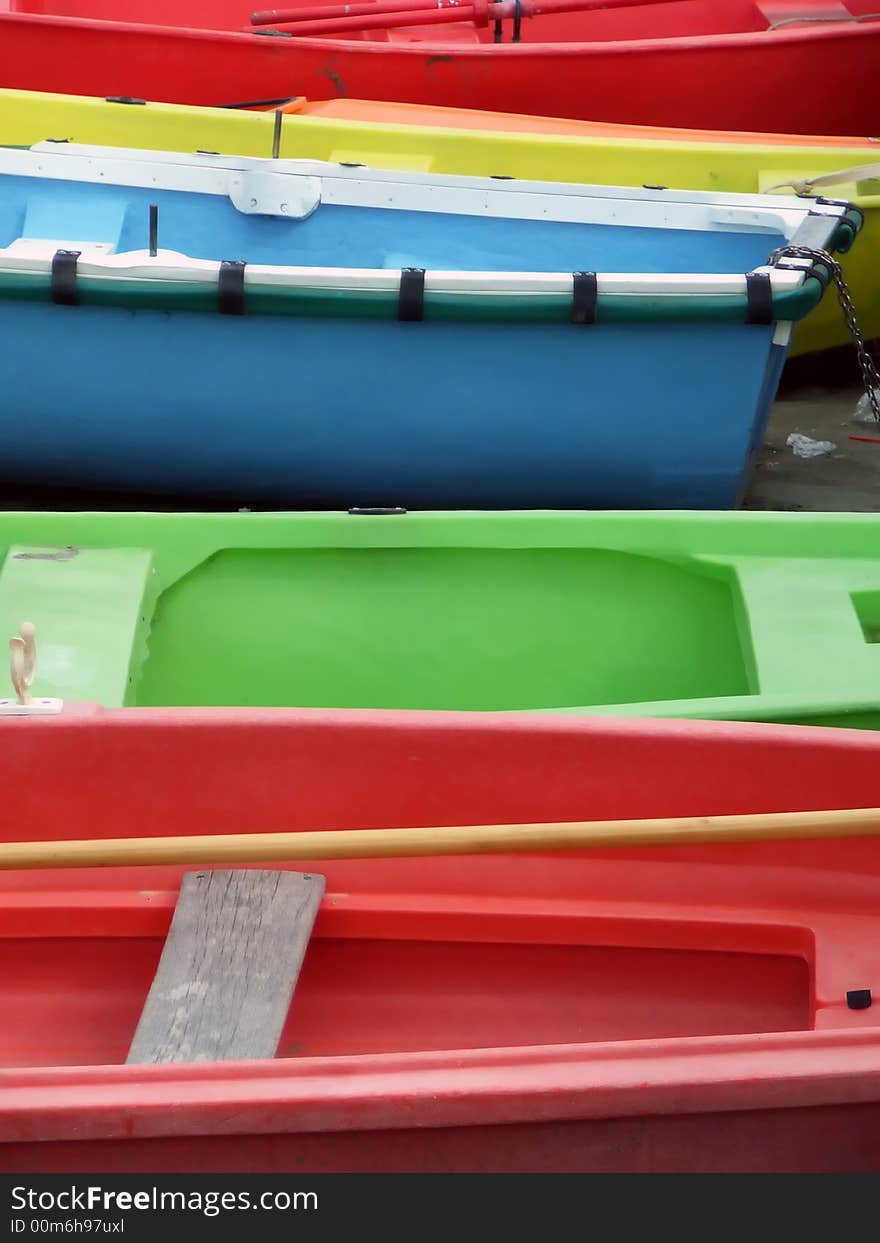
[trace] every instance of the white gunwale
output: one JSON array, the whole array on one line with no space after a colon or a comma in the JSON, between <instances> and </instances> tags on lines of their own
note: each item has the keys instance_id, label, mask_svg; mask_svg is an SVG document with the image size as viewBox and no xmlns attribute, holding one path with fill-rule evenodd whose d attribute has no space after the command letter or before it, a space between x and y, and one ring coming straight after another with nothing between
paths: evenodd
<instances>
[{"instance_id":1,"label":"white gunwale","mask_svg":"<svg viewBox=\"0 0 880 1243\"><path fill-rule=\"evenodd\" d=\"M608 186L470 177L362 168L311 160L278 160L151 151L42 141L28 150L0 150L0 173L160 190L184 190L228 197L241 177L251 175L277 182L279 194L302 178L321 182L321 203L352 206L380 206L393 210L427 211L440 214L474 214L482 201L485 214L511 217L516 203L515 218L624 224L623 206L632 205L635 227L717 229L721 222L739 229L790 234L809 211L837 218L840 209L794 195L747 194ZM618 209L609 216L610 203ZM717 210L723 221L712 218Z\"/></svg>"},{"instance_id":2,"label":"white gunwale","mask_svg":"<svg viewBox=\"0 0 880 1243\"><path fill-rule=\"evenodd\" d=\"M152 258L147 250L118 254L88 255L88 243L83 243L84 253L76 266L79 277L115 278L121 281L216 285L221 262L198 259L162 249ZM253 289L294 288L349 292L361 291L398 292L401 269L368 269L248 264L244 272L245 285ZM425 277L426 292L484 295L489 294L523 296L571 295L572 273L541 273L428 271ZM728 296L746 293L745 275L604 273L597 276L598 293L607 295ZM0 273L50 274L53 254L59 249L78 249L77 242L46 240L39 244L31 242L28 255L16 255L14 246L0 250ZM761 267L770 274L773 291L778 294L798 289L804 277L801 271Z\"/></svg>"},{"instance_id":3,"label":"white gunwale","mask_svg":"<svg viewBox=\"0 0 880 1243\"><path fill-rule=\"evenodd\" d=\"M793 241L807 217L826 216L829 234L843 209L791 195L747 195L458 177L355 168L309 160L275 160L149 151L43 142L28 150L0 149L0 175L226 196L236 205L256 201L258 211L295 221L309 215L319 203L387 209L650 228L775 233ZM221 261L197 259L174 251L110 253L113 245L27 237L0 249L0 274L47 273L56 249L83 249L77 272L83 277L193 284L215 284ZM332 291L397 291L401 269L248 264L244 283L251 289L293 288ZM426 292L529 297L571 293L571 272L428 271L425 282ZM599 273L598 293L625 296L742 296L746 290L745 273ZM769 273L774 294L792 291L803 284L806 261L797 269L755 268Z\"/></svg>"}]
</instances>

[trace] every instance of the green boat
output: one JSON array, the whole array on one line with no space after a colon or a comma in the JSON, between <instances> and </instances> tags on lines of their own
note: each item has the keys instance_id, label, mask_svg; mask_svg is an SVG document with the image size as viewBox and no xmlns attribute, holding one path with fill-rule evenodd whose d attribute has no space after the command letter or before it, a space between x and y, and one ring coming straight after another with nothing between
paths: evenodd
<instances>
[{"instance_id":1,"label":"green boat","mask_svg":"<svg viewBox=\"0 0 880 1243\"><path fill-rule=\"evenodd\" d=\"M305 706L586 713L748 719L874 727L880 724L880 516L838 514L505 512L412 513L356 512L320 514L0 513L0 618L11 637L25 620L36 626L38 658L34 695L115 706L150 705Z\"/></svg>"}]
</instances>

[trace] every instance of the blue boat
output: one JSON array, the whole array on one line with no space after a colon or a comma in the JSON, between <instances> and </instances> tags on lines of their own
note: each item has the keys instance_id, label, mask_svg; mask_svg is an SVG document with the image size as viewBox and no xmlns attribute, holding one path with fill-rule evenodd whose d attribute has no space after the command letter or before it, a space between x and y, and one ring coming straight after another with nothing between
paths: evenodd
<instances>
[{"instance_id":1,"label":"blue boat","mask_svg":"<svg viewBox=\"0 0 880 1243\"><path fill-rule=\"evenodd\" d=\"M783 365L792 325L818 303L830 273L820 256L788 254L789 246L845 251L861 226L858 210L822 200L435 176L308 161L160 153L50 143L0 153L0 326L4 342L0 458L8 480L292 507L521 508L730 508L746 488Z\"/></svg>"}]
</instances>

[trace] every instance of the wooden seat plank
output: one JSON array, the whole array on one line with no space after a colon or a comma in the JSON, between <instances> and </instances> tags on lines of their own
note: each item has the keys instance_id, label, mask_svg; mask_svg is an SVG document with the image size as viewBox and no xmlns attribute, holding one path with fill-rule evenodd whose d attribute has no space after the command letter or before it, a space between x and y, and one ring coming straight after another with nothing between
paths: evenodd
<instances>
[{"instance_id":1,"label":"wooden seat plank","mask_svg":"<svg viewBox=\"0 0 880 1243\"><path fill-rule=\"evenodd\" d=\"M128 1063L195 1062L271 1058L276 1052L325 885L324 876L286 871L239 869L185 873L166 943L127 1058Z\"/></svg>"}]
</instances>

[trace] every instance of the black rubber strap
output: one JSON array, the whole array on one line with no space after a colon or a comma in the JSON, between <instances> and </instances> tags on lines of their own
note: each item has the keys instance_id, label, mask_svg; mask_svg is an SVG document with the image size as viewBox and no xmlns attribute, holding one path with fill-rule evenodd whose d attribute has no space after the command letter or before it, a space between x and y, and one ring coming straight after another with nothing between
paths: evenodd
<instances>
[{"instance_id":1,"label":"black rubber strap","mask_svg":"<svg viewBox=\"0 0 880 1243\"><path fill-rule=\"evenodd\" d=\"M816 204L837 206L846 209L843 217L838 223L845 223L846 215L851 212L858 216L860 223L859 227L860 229L864 226L865 218L865 214L862 208L851 202L844 200L839 200L818 196L815 200Z\"/></svg>"},{"instance_id":2,"label":"black rubber strap","mask_svg":"<svg viewBox=\"0 0 880 1243\"><path fill-rule=\"evenodd\" d=\"M218 279L218 309L221 314L241 316L245 314L244 277L246 263L242 261L221 261Z\"/></svg>"},{"instance_id":3,"label":"black rubber strap","mask_svg":"<svg viewBox=\"0 0 880 1243\"><path fill-rule=\"evenodd\" d=\"M748 307L746 319L746 323L766 325L773 323L774 317L771 276L768 273L752 272L746 274L747 298Z\"/></svg>"},{"instance_id":4,"label":"black rubber strap","mask_svg":"<svg viewBox=\"0 0 880 1243\"><path fill-rule=\"evenodd\" d=\"M521 41L521 23L522 11L521 0L514 0L514 16L512 42L517 43Z\"/></svg>"},{"instance_id":5,"label":"black rubber strap","mask_svg":"<svg viewBox=\"0 0 880 1243\"><path fill-rule=\"evenodd\" d=\"M79 305L79 297L77 287L77 262L81 252L77 251L59 250L53 256L51 267L51 296L53 303L60 305L75 306Z\"/></svg>"},{"instance_id":6,"label":"black rubber strap","mask_svg":"<svg viewBox=\"0 0 880 1243\"><path fill-rule=\"evenodd\" d=\"M595 272L577 272L572 275L573 291L571 315L571 322L575 324L592 324L596 322L596 313L598 296L597 289L597 277Z\"/></svg>"},{"instance_id":7,"label":"black rubber strap","mask_svg":"<svg viewBox=\"0 0 880 1243\"><path fill-rule=\"evenodd\" d=\"M151 257L156 257L158 252L158 204L149 204L149 253Z\"/></svg>"},{"instance_id":8,"label":"black rubber strap","mask_svg":"<svg viewBox=\"0 0 880 1243\"><path fill-rule=\"evenodd\" d=\"M425 270L416 268L404 268L401 272L399 294L398 319L404 322L415 322L422 321L424 317L424 296Z\"/></svg>"}]
</instances>

